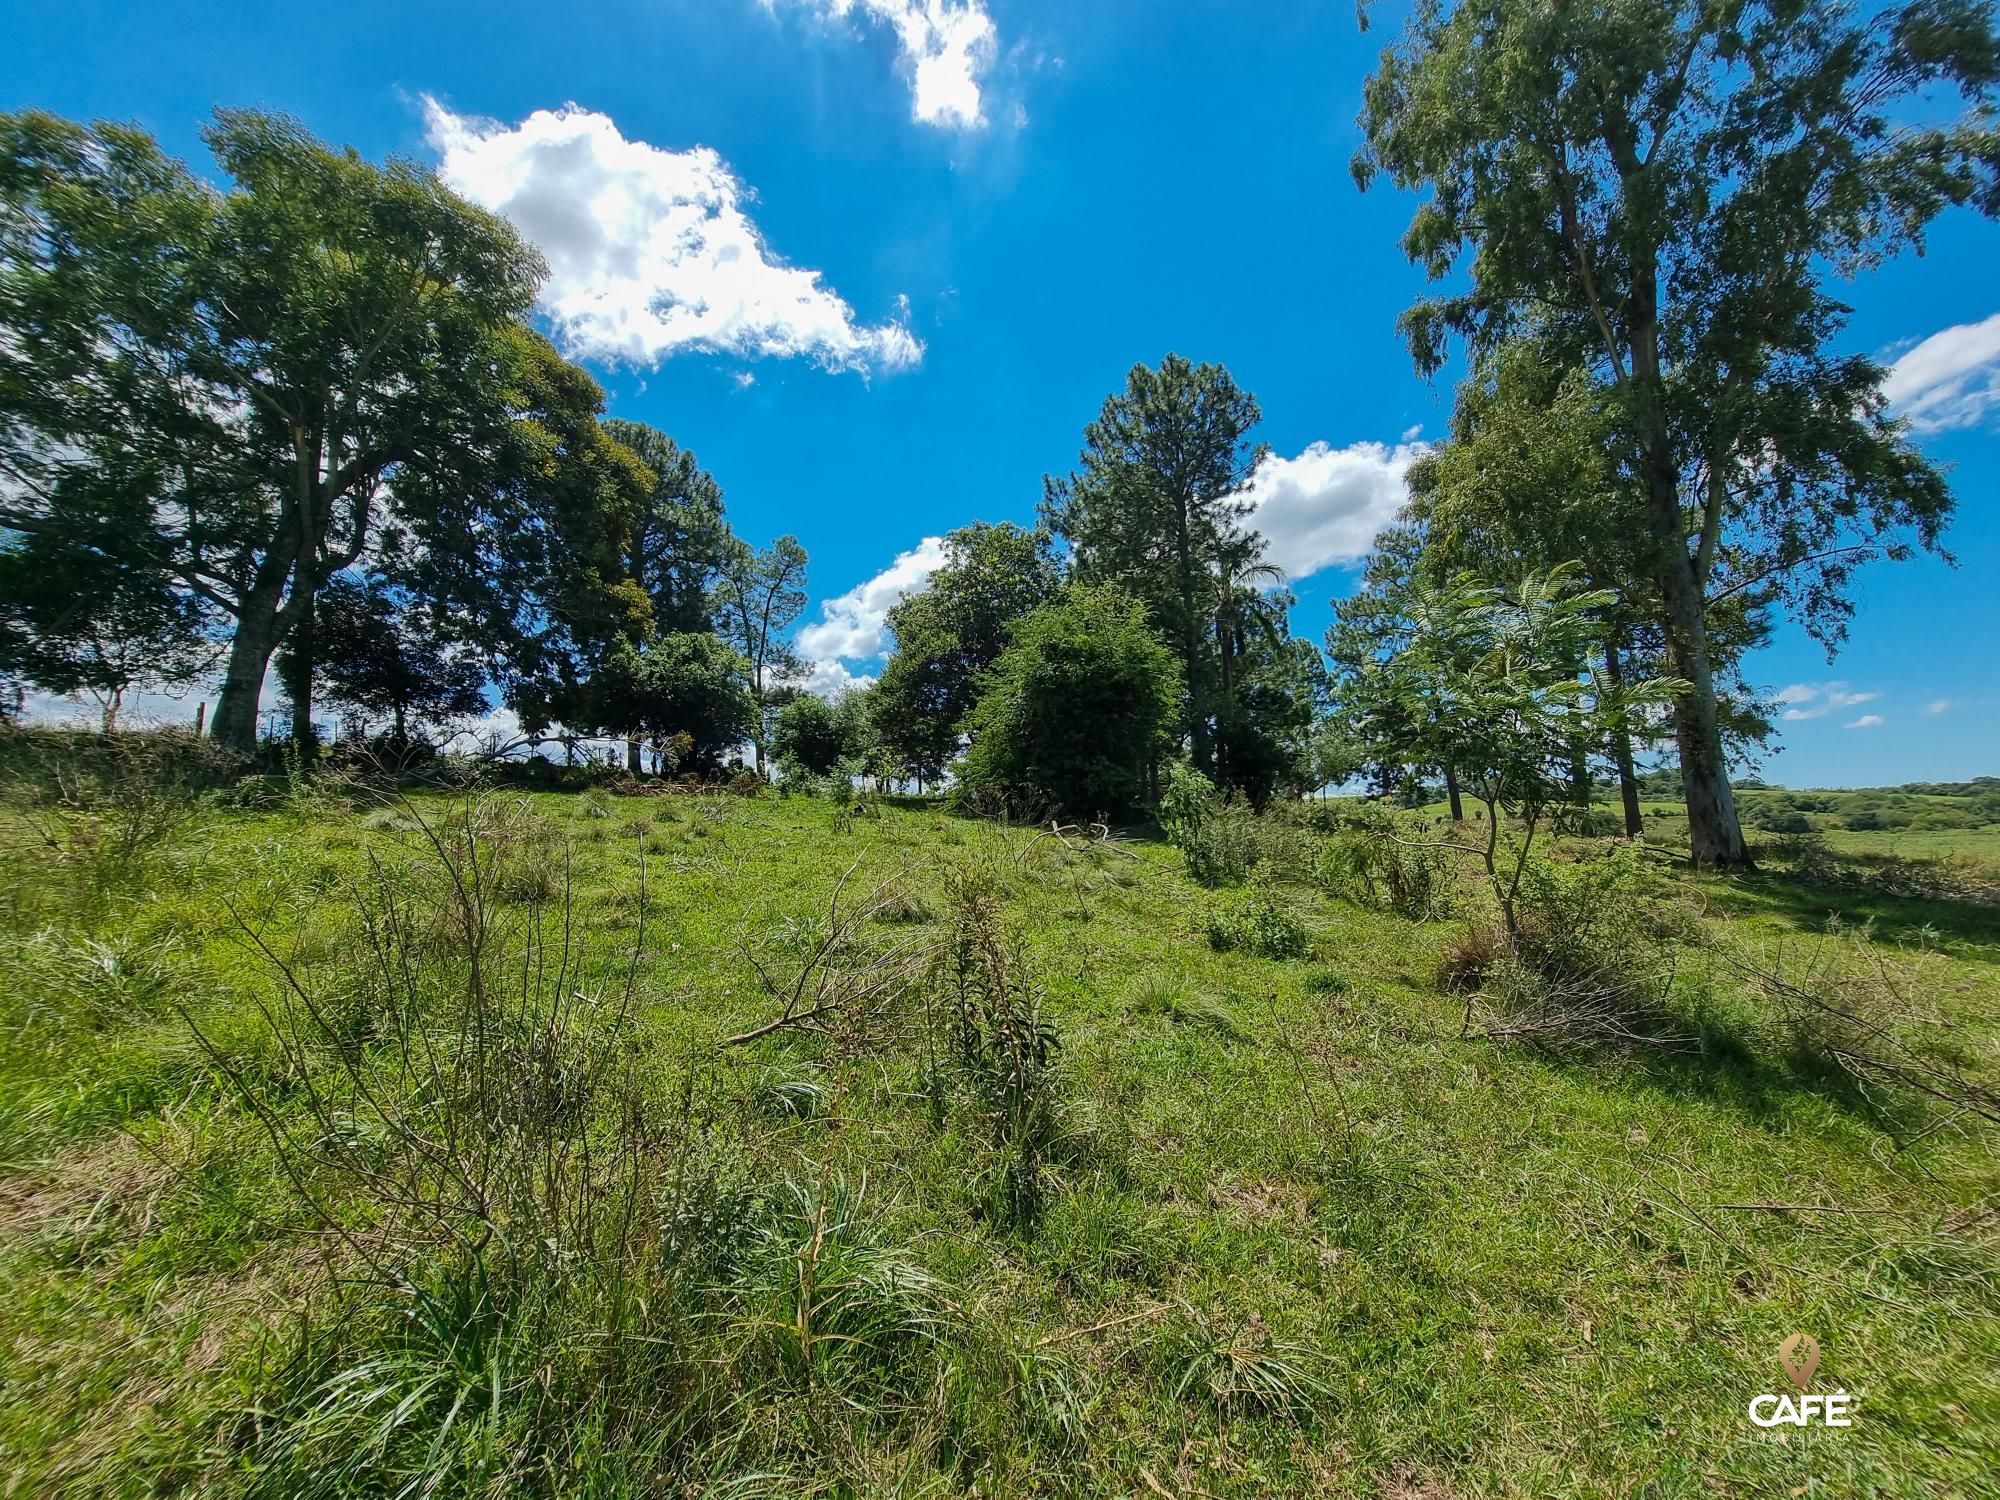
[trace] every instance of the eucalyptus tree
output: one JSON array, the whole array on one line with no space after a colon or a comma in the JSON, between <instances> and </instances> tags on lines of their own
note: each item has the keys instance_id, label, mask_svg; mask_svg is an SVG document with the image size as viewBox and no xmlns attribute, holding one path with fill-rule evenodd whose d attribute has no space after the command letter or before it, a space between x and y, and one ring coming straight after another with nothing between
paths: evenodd
<instances>
[{"instance_id":1,"label":"eucalyptus tree","mask_svg":"<svg viewBox=\"0 0 2000 1500\"><path fill-rule=\"evenodd\" d=\"M529 307L542 271L540 260L503 221L457 198L420 164L398 160L379 166L318 142L292 120L252 111L220 110L203 135L230 187L210 187L132 128L76 125L39 112L0 118L0 528L113 549L119 562L158 573L224 622L229 646L212 731L239 748L254 744L259 694L273 650L296 631L302 678L309 685L311 607L328 580L361 559L396 504L398 473L415 466L443 475L459 462L457 435L497 400L494 337Z\"/></svg>"},{"instance_id":2,"label":"eucalyptus tree","mask_svg":"<svg viewBox=\"0 0 2000 1500\"><path fill-rule=\"evenodd\" d=\"M1237 385L1225 368L1169 354L1157 368L1134 365L1122 392L1107 398L1097 419L1086 427L1078 469L1063 479L1046 478L1042 520L1071 547L1073 577L1084 583L1114 582L1142 601L1155 628L1178 660L1186 687L1185 730L1197 767L1212 770L1220 682L1212 631L1219 601L1234 596L1222 579L1249 575L1261 558L1261 541L1243 524L1250 509L1242 491L1266 450L1248 437L1262 415L1254 396Z\"/></svg>"},{"instance_id":3,"label":"eucalyptus tree","mask_svg":"<svg viewBox=\"0 0 2000 1500\"><path fill-rule=\"evenodd\" d=\"M1454 339L1482 353L1529 327L1563 362L1588 367L1612 393L1617 454L1639 489L1638 527L1655 587L1668 670L1691 685L1675 700L1674 719L1695 859L1720 866L1748 863L1726 770L1707 605L1725 591L1769 583L1779 601L1831 650L1853 610L1845 587L1859 561L1936 547L1953 505L1944 480L1885 411L1876 363L1832 350L1847 313L1827 284L1921 242L1926 225L1949 206L2000 209L2000 137L1991 110L2000 64L1990 8L1976 0L1919 0L1858 10L1831 0L1619 0L1583 7L1524 0L1422 0L1366 88L1355 177L1428 190L1402 242L1409 257L1455 288L1405 312L1401 325L1421 370L1439 370Z\"/></svg>"},{"instance_id":4,"label":"eucalyptus tree","mask_svg":"<svg viewBox=\"0 0 2000 1500\"><path fill-rule=\"evenodd\" d=\"M1437 581L1467 570L1489 578L1508 578L1574 561L1588 587L1609 592L1600 666L1611 680L1656 674L1662 654L1658 587L1645 550L1642 489L1617 455L1615 396L1585 368L1554 360L1536 339L1525 336L1483 357L1459 388L1449 437L1411 468L1409 515L1423 527L1425 571ZM1704 604L1705 623L1715 672L1723 742L1734 757L1761 744L1772 729L1764 707L1741 676L1744 651L1766 639L1774 589L1762 583L1713 595ZM1642 830L1632 730L1620 723L1607 750L1618 774L1627 833Z\"/></svg>"},{"instance_id":5,"label":"eucalyptus tree","mask_svg":"<svg viewBox=\"0 0 2000 1500\"><path fill-rule=\"evenodd\" d=\"M806 605L807 552L795 537L786 534L761 551L737 540L728 550L714 594L719 633L745 658L751 698L756 709L750 729L758 774L766 773L766 712L779 679L796 674L801 664L785 637Z\"/></svg>"}]
</instances>

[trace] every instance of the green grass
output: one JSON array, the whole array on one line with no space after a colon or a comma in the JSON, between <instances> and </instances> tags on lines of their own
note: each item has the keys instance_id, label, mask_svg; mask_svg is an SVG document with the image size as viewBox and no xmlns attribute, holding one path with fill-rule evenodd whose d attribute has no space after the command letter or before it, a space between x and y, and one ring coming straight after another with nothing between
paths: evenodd
<instances>
[{"instance_id":1,"label":"green grass","mask_svg":"<svg viewBox=\"0 0 2000 1500\"><path fill-rule=\"evenodd\" d=\"M635 1008L618 1053L657 1137L638 1290L594 1282L551 1249L530 1312L498 1318L462 1281L412 1289L380 1325L322 1329L323 1251L267 1138L180 1015L183 1006L275 1112L295 1119L300 1086L264 1015L286 1013L268 952L351 1001L358 904L382 870L427 879L407 809L211 808L101 889L36 845L24 811L7 814L0 943L0 1494L395 1492L410 1470L360 1461L375 1426L312 1428L304 1417L331 1378L368 1378L410 1431L382 1448L408 1466L453 1431L436 1492L586 1493L1600 1495L1991 1493L2000 1440L2000 1252L1974 1210L2000 1192L1993 1142L1960 1119L1920 1136L1915 1103L1863 1099L1789 1063L1722 969L1692 957L1683 988L1698 1050L1562 1055L1459 1038L1461 1002L1430 978L1455 930L1337 902L1301 878L1261 894L1304 927L1308 952L1280 960L1210 943L1210 919L1247 899L1194 886L1164 843L1094 851L896 801L857 819L802 798L647 799L504 794L533 858L502 895L518 911L570 887L580 946L565 987L607 1006L633 964ZM873 952L944 929L953 910L948 869L983 865L1055 1032L1060 1139L1045 1152L1040 1211L1024 1224L992 1211L993 1129L953 1093L925 1039L788 1029L739 1047L721 1043L776 1014L757 976L809 951L835 890L894 892L856 940ZM1700 882L1718 938L1733 945L1810 944L1830 914L1865 922L1885 952L1930 926L1941 949L1929 981L1967 1059L1990 1066L2000 1031L2000 934L1990 909L1798 886L1781 874ZM1820 1386L1856 1394L1855 1426L1780 1437L1745 1421L1749 1398L1781 1387L1777 1344L1802 1329L1823 1346ZM610 1368L611 1331L625 1396L597 1398L565 1381ZM353 1022L363 1068L386 1068L364 1019Z\"/></svg>"}]
</instances>

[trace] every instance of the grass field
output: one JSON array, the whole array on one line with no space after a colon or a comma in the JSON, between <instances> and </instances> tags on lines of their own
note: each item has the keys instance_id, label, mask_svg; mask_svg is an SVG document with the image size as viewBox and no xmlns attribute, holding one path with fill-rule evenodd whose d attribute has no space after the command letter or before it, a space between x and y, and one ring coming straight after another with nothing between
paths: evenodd
<instances>
[{"instance_id":1,"label":"grass field","mask_svg":"<svg viewBox=\"0 0 2000 1500\"><path fill-rule=\"evenodd\" d=\"M1975 1495L2000 1493L2000 1161L1972 1115L1915 1096L1857 1091L1789 1056L1725 955L1808 951L1835 915L1914 982L1956 1061L1990 1082L2000 1050L2000 908L1798 884L1782 874L1682 883L1708 910L1673 985L1684 1046L1549 1050L1461 1037L1465 1002L1432 978L1457 929L1338 900L1314 879L1305 835L1264 893L1305 925L1309 955L1281 961L1213 949L1206 921L1247 897L1195 886L1165 842L1078 846L908 803L853 809L803 798L497 792L205 805L118 843L122 825L12 807L0 922L0 1487L8 1495L340 1493L1355 1495ZM861 1021L725 1043L780 1013L759 968L782 988L856 909L849 980L945 937L968 887L989 893L999 941L1055 1039L1026 1212L1012 1217L1025 1126L944 1077L936 1031ZM412 1046L382 951L424 969L409 995L449 989L454 843L470 823L487 853L489 971L538 998L514 1051L489 1136L433 1137ZM415 1210L404 1156L501 1155L529 1141L522 1212ZM1852 1428L1759 1430L1744 1417L1751 1396L1786 1389L1775 1351L1796 1330L1823 1346L1816 1388L1854 1394Z\"/></svg>"}]
</instances>

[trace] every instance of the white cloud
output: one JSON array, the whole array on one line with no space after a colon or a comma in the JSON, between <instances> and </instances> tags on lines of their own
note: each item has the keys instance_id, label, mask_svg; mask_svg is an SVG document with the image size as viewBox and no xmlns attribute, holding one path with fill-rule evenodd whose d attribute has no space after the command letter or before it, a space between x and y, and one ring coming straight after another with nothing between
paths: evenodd
<instances>
[{"instance_id":1,"label":"white cloud","mask_svg":"<svg viewBox=\"0 0 2000 1500\"><path fill-rule=\"evenodd\" d=\"M2000 412L2000 312L1980 322L1952 326L1922 340L1893 360L1881 389L1896 415L1906 418L1917 431L1930 432L1973 427Z\"/></svg>"},{"instance_id":2,"label":"white cloud","mask_svg":"<svg viewBox=\"0 0 2000 1500\"><path fill-rule=\"evenodd\" d=\"M959 129L977 129L987 124L982 105L981 80L991 67L996 53L997 32L981 0L786 0L790 4L807 6L824 19L843 19L856 14L893 31L912 92L912 118L920 123ZM1017 124L1025 119L1025 112L1017 111ZM763 0L769 8L778 0Z\"/></svg>"},{"instance_id":3,"label":"white cloud","mask_svg":"<svg viewBox=\"0 0 2000 1500\"><path fill-rule=\"evenodd\" d=\"M1858 692L1851 690L1847 682L1843 680L1819 684L1792 684L1776 695L1776 702L1793 705L1782 716L1787 721L1809 720L1823 717L1835 711L1864 704L1880 697L1879 691Z\"/></svg>"},{"instance_id":4,"label":"white cloud","mask_svg":"<svg viewBox=\"0 0 2000 1500\"><path fill-rule=\"evenodd\" d=\"M1330 565L1357 561L1367 554L1377 533L1392 520L1407 501L1406 476L1411 465L1427 451L1428 445L1414 440L1414 429L1394 446L1365 440L1337 450L1323 441L1311 444L1295 458L1269 455L1253 474L1246 493L1255 508L1248 522L1267 538L1267 558L1294 578L1306 576Z\"/></svg>"},{"instance_id":5,"label":"white cloud","mask_svg":"<svg viewBox=\"0 0 2000 1500\"><path fill-rule=\"evenodd\" d=\"M867 326L815 270L788 265L772 253L743 206L752 196L710 147L674 151L624 138L610 117L572 105L537 111L515 126L458 115L428 96L424 101L429 141L440 156L440 175L454 190L511 221L546 257L550 271L539 301L571 355L650 366L683 351L808 358L830 370L891 371L915 365L924 351L902 317Z\"/></svg>"},{"instance_id":6,"label":"white cloud","mask_svg":"<svg viewBox=\"0 0 2000 1500\"><path fill-rule=\"evenodd\" d=\"M807 658L819 663L834 659L866 659L881 655L885 644L887 612L903 597L923 590L931 575L945 561L945 542L941 536L924 537L916 548L899 554L888 568L842 595L822 603L820 620L801 629L796 642Z\"/></svg>"},{"instance_id":7,"label":"white cloud","mask_svg":"<svg viewBox=\"0 0 2000 1500\"><path fill-rule=\"evenodd\" d=\"M1877 727L1885 722L1883 716L1876 714L1865 714L1843 726L1849 729L1864 729Z\"/></svg>"},{"instance_id":8,"label":"white cloud","mask_svg":"<svg viewBox=\"0 0 2000 1500\"><path fill-rule=\"evenodd\" d=\"M846 692L870 686L876 679L873 675L852 672L842 661L834 659L809 660L807 675L797 683L806 690L828 699L837 699Z\"/></svg>"},{"instance_id":9,"label":"white cloud","mask_svg":"<svg viewBox=\"0 0 2000 1500\"><path fill-rule=\"evenodd\" d=\"M1951 707L1951 700L1940 698L1927 703L1925 710L1927 715L1935 716L1944 713Z\"/></svg>"}]
</instances>

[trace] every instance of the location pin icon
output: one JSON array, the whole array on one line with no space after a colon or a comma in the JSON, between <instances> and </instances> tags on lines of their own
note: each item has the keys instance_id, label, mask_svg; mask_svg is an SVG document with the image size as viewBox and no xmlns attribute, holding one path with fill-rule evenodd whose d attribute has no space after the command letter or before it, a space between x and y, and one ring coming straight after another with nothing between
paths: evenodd
<instances>
[{"instance_id":1,"label":"location pin icon","mask_svg":"<svg viewBox=\"0 0 2000 1500\"><path fill-rule=\"evenodd\" d=\"M1781 1344L1779 1354L1781 1365L1789 1379L1802 1391L1807 1388L1819 1362L1820 1350L1816 1340L1809 1334L1795 1333Z\"/></svg>"}]
</instances>

